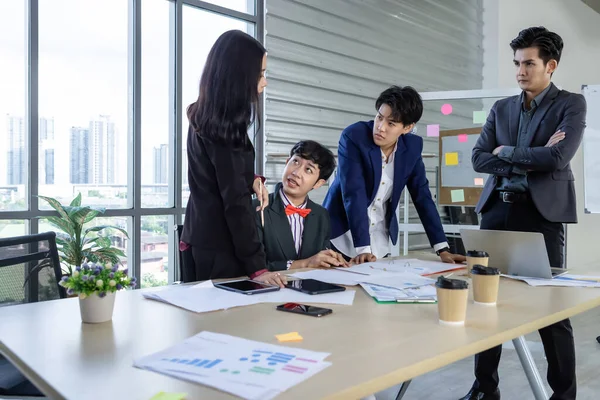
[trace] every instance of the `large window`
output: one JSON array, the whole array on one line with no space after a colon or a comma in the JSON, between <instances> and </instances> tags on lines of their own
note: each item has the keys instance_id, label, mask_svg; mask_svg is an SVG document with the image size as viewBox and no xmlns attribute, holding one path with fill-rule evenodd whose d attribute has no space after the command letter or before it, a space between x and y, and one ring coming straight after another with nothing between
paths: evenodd
<instances>
[{"instance_id":1,"label":"large window","mask_svg":"<svg viewBox=\"0 0 600 400\"><path fill-rule=\"evenodd\" d=\"M110 208L128 208L127 175L119 172L127 170L127 125L128 7L127 2L120 0L105 0L92 7L78 0L39 1L39 160L41 173L38 177L39 193L63 201L69 201L78 191L82 193L84 203L104 206Z\"/></svg>"},{"instance_id":2,"label":"large window","mask_svg":"<svg viewBox=\"0 0 600 400\"><path fill-rule=\"evenodd\" d=\"M183 128L184 164L184 172L182 176L183 198L183 205L185 206L189 197L189 189L187 171L187 157L186 148L188 128L188 122L185 109L198 98L199 84L205 61L213 44L222 33L234 29L241 30L254 36L254 25L237 19L218 15L191 7L183 7L183 63L183 86L182 93L183 97L182 124ZM248 0L238 0L238 3L244 3ZM198 41L199 36L204 40Z\"/></svg>"},{"instance_id":3,"label":"large window","mask_svg":"<svg viewBox=\"0 0 600 400\"><path fill-rule=\"evenodd\" d=\"M25 14L25 0L0 2L0 62L1 66L0 81L0 143L4 144L0 149L0 211L10 211L23 210L27 208L27 199L26 192L28 175L26 121L24 117L26 112L26 72L27 58Z\"/></svg>"},{"instance_id":4,"label":"large window","mask_svg":"<svg viewBox=\"0 0 600 400\"><path fill-rule=\"evenodd\" d=\"M170 140L169 117L169 107L171 103L169 95L170 83L169 79L170 69L170 29L169 18L171 5L163 0L147 0L142 3L142 69L141 84L142 106L141 118L142 174L142 191L141 206L150 208L175 206L170 202L169 190L173 185L173 181L170 177L174 170L172 166L173 161L169 150Z\"/></svg>"},{"instance_id":5,"label":"large window","mask_svg":"<svg viewBox=\"0 0 600 400\"><path fill-rule=\"evenodd\" d=\"M107 0L90 5L76 0L0 1L0 58L2 66L0 77L0 143L7 143L0 151L0 238L54 230L42 217L56 215L38 195L53 197L66 204L81 192L83 205L104 207L107 211L92 223L115 225L127 230L129 238L117 231L107 232L113 245L128 254L122 261L143 287L163 285L177 279L175 226L182 223L188 196L186 151L187 123L184 110L197 96L199 80L207 54L216 39L226 30L239 29L253 35L262 29L262 18L254 0Z\"/></svg>"}]
</instances>

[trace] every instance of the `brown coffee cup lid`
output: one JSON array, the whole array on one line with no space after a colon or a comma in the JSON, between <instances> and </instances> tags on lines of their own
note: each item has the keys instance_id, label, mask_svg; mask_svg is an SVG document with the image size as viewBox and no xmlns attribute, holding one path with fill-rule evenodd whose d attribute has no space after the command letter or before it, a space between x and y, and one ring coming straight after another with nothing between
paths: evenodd
<instances>
[{"instance_id":1,"label":"brown coffee cup lid","mask_svg":"<svg viewBox=\"0 0 600 400\"><path fill-rule=\"evenodd\" d=\"M468 289L468 284L466 281L457 279L449 279L442 276L438 277L438 278L436 282L436 286L439 288L446 289Z\"/></svg>"},{"instance_id":2,"label":"brown coffee cup lid","mask_svg":"<svg viewBox=\"0 0 600 400\"><path fill-rule=\"evenodd\" d=\"M498 269L497 268L489 267L488 267L478 264L473 266L471 270L471 274L484 275L499 275L500 273Z\"/></svg>"},{"instance_id":3,"label":"brown coffee cup lid","mask_svg":"<svg viewBox=\"0 0 600 400\"><path fill-rule=\"evenodd\" d=\"M470 250L467 252L467 256L472 257L482 258L489 257L489 255L487 252L478 250Z\"/></svg>"}]
</instances>

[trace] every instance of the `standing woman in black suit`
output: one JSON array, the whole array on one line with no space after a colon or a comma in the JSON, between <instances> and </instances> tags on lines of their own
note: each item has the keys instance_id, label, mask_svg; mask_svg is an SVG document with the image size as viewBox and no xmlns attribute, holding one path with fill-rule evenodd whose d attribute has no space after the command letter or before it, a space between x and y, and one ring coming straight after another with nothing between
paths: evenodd
<instances>
[{"instance_id":1,"label":"standing woman in black suit","mask_svg":"<svg viewBox=\"0 0 600 400\"><path fill-rule=\"evenodd\" d=\"M194 262L186 264L182 273L184 282L224 278L232 278L246 275L253 279L283 287L286 281L284 275L266 270L266 257L255 226L255 213L259 211L253 208L251 202L252 192L263 199L263 209L268 203L268 194L261 177L254 174L255 153L247 131L259 114L259 96L267 85L265 76L266 64L266 50L258 41L243 32L234 30L220 36L209 53L201 78L198 99L187 108L189 123L187 144L190 196L187 207L180 248L191 253Z\"/></svg>"}]
</instances>

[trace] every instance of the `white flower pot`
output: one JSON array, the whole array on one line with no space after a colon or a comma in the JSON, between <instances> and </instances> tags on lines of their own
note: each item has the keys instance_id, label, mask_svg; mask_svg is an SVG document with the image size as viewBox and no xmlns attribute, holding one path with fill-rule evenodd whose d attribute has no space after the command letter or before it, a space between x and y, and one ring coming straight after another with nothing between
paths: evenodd
<instances>
[{"instance_id":1,"label":"white flower pot","mask_svg":"<svg viewBox=\"0 0 600 400\"><path fill-rule=\"evenodd\" d=\"M79 298L81 319L85 323L99 323L111 321L114 307L115 296L115 292L108 292L105 297L101 298L95 293L83 299Z\"/></svg>"}]
</instances>

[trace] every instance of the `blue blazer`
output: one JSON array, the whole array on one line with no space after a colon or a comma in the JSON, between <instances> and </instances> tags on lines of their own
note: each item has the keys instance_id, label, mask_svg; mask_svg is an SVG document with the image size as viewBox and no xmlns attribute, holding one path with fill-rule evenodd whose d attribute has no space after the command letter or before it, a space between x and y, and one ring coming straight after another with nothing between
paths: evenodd
<instances>
[{"instance_id":1,"label":"blue blazer","mask_svg":"<svg viewBox=\"0 0 600 400\"><path fill-rule=\"evenodd\" d=\"M331 238L337 238L350 229L355 247L370 246L369 222L367 210L376 195L381 180L382 168L381 148L372 141L373 121L358 122L348 127L343 131L339 142L337 175L326 196L323 206L329 211L332 231ZM402 191L407 186L431 245L447 241L436 206L432 198L422 157L423 139L415 134L406 134L399 137L394 158L394 177L393 192L388 204L386 220L390 238L394 245L397 241L399 228L396 211Z\"/></svg>"}]
</instances>

